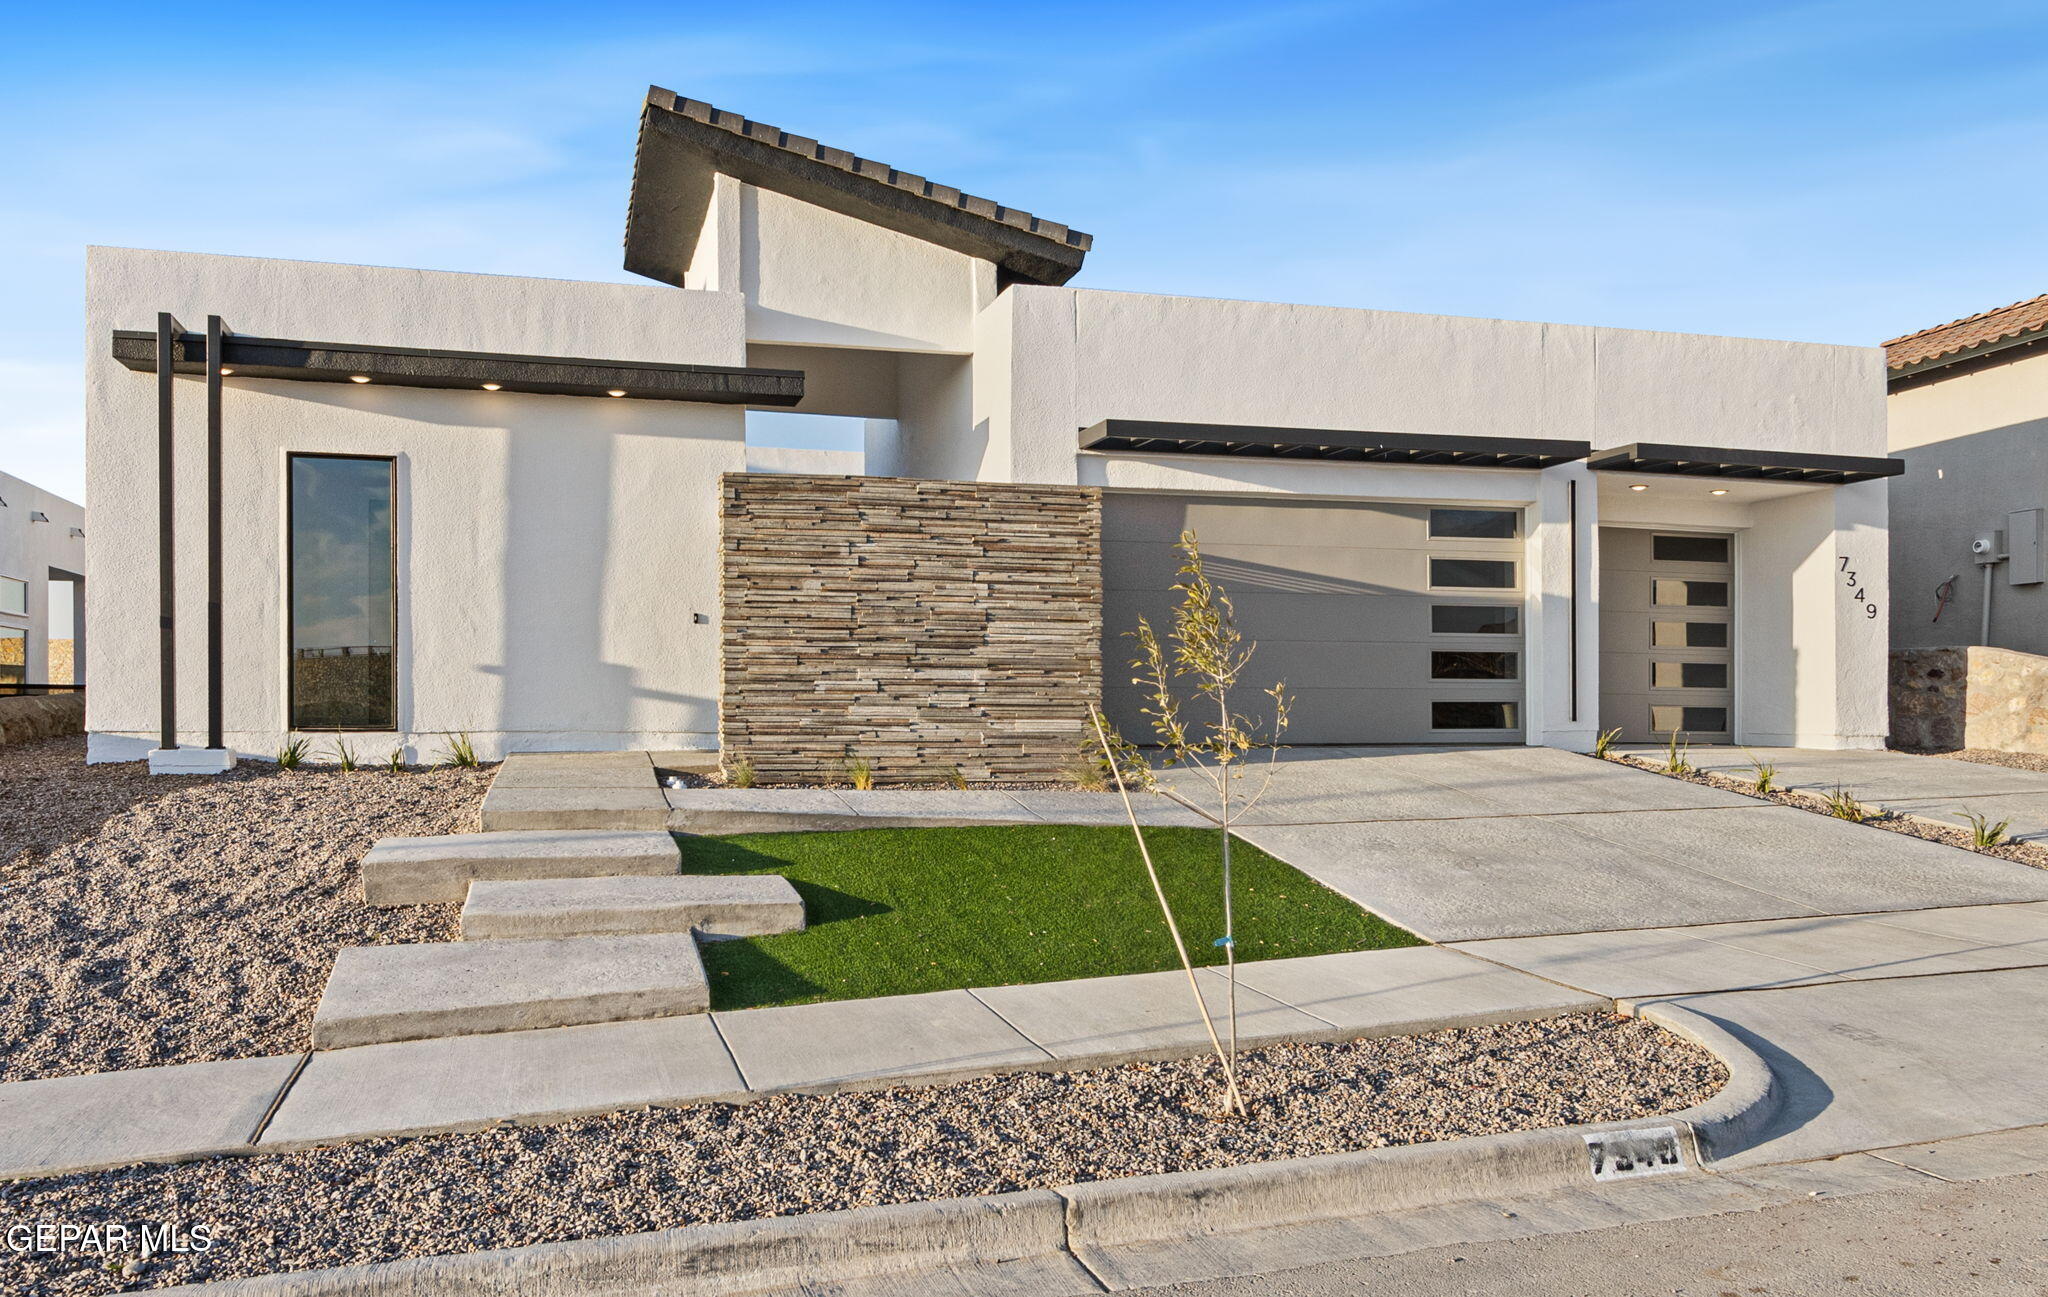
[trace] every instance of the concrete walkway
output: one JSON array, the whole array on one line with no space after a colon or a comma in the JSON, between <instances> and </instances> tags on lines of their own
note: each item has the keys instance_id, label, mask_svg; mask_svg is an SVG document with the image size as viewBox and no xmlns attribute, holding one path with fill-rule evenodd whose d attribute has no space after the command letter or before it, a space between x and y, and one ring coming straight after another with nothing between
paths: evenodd
<instances>
[{"instance_id":1,"label":"concrete walkway","mask_svg":"<svg viewBox=\"0 0 2048 1297\"><path fill-rule=\"evenodd\" d=\"M1204 1052L1208 1042L1180 971L369 1045L294 1056L178 1066L0 1085L0 1179L263 1148L277 1150L379 1136L477 1128L506 1120L537 1121L645 1106L746 1099L768 1093L924 1083L1005 1070L1083 1067ZM1413 947L1241 965L1241 1029L1246 1043L1418 1033L1471 1022L1522 1020L1603 1007L1605 1000L1444 948ZM1223 1005L1224 978L1212 969L1197 972L1213 1014Z\"/></svg>"},{"instance_id":2,"label":"concrete walkway","mask_svg":"<svg viewBox=\"0 0 2048 1297\"><path fill-rule=\"evenodd\" d=\"M2048 900L2048 872L1562 751L1543 748L1312 748L1286 752L1274 788L1240 834L1356 902L1432 940L1449 941ZM1929 778L1983 778L1964 763L1880 753L1854 754L1930 767Z\"/></svg>"},{"instance_id":3,"label":"concrete walkway","mask_svg":"<svg viewBox=\"0 0 2048 1297\"><path fill-rule=\"evenodd\" d=\"M1691 749L1688 758L1700 769L1741 779L1752 778L1752 758L1776 767L1778 785L1791 790L1826 793L1839 786L1862 801L1895 811L1966 827L1965 811L1980 811L1993 820L2012 819L2011 835L2022 840L2048 839L2048 772L1887 751L1832 751L1786 748L1743 749L1723 746ZM1661 760L1663 749L1629 748L1629 752Z\"/></svg>"}]
</instances>

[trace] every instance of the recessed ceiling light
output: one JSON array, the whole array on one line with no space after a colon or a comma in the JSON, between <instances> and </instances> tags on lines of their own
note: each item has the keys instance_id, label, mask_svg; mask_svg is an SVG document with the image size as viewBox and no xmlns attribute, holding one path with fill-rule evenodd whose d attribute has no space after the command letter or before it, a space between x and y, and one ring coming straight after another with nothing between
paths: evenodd
<instances>
[{"instance_id":1,"label":"recessed ceiling light","mask_svg":"<svg viewBox=\"0 0 2048 1297\"><path fill-rule=\"evenodd\" d=\"M1632 491L1640 492L1648 489L1646 485L1642 484L1631 484L1628 488Z\"/></svg>"},{"instance_id":2,"label":"recessed ceiling light","mask_svg":"<svg viewBox=\"0 0 2048 1297\"><path fill-rule=\"evenodd\" d=\"M495 383L486 383L482 385L482 389L488 391L499 391L502 385Z\"/></svg>"},{"instance_id":3,"label":"recessed ceiling light","mask_svg":"<svg viewBox=\"0 0 2048 1297\"><path fill-rule=\"evenodd\" d=\"M607 392L608 396L617 398L626 396L627 394L623 389L612 389Z\"/></svg>"},{"instance_id":4,"label":"recessed ceiling light","mask_svg":"<svg viewBox=\"0 0 2048 1297\"><path fill-rule=\"evenodd\" d=\"M1716 496L1723 496L1729 493L1726 488L1715 488L1710 490L1710 494Z\"/></svg>"},{"instance_id":5,"label":"recessed ceiling light","mask_svg":"<svg viewBox=\"0 0 2048 1297\"><path fill-rule=\"evenodd\" d=\"M368 375L352 375L350 381L360 384L366 384L372 381Z\"/></svg>"}]
</instances>

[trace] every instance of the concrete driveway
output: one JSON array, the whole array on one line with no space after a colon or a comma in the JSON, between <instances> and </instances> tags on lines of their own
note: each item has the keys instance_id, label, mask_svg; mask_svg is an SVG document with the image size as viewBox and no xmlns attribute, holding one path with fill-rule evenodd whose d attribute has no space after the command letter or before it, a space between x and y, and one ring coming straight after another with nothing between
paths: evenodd
<instances>
[{"instance_id":1,"label":"concrete driveway","mask_svg":"<svg viewBox=\"0 0 2048 1297\"><path fill-rule=\"evenodd\" d=\"M2048 899L2048 872L1548 748L1305 748L1284 752L1272 789L1240 830L1242 838L1279 856L1350 899L1432 940L1443 941L1670 927ZM1932 767L1916 785L1907 767L1886 764L1887 791L1955 787L1984 774L2024 777L1998 786L2024 787L2026 777L2039 781L2048 808L2048 778L1952 761L1880 754L1829 754Z\"/></svg>"}]
</instances>

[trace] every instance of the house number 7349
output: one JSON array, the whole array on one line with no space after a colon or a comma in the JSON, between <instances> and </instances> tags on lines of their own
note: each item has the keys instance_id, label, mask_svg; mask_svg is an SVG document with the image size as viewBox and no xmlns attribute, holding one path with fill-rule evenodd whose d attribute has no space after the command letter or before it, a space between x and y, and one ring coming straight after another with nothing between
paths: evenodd
<instances>
[{"instance_id":1,"label":"house number 7349","mask_svg":"<svg viewBox=\"0 0 2048 1297\"><path fill-rule=\"evenodd\" d=\"M1876 619L1879 610L1877 603L1868 599L1865 588L1859 583L1859 576L1856 570L1849 567L1850 559L1846 556L1841 556L1838 561L1838 567L1844 578L1844 587L1852 601L1861 605L1866 619Z\"/></svg>"}]
</instances>

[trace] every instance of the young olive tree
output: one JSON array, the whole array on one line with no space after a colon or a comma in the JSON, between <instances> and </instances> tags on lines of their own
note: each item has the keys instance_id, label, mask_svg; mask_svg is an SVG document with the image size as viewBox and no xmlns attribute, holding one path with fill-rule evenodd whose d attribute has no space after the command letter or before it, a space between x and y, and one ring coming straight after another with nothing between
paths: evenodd
<instances>
[{"instance_id":1,"label":"young olive tree","mask_svg":"<svg viewBox=\"0 0 2048 1297\"><path fill-rule=\"evenodd\" d=\"M1233 1105L1242 1112L1235 1080L1238 1038L1232 839L1234 828L1268 791L1277 768L1279 741L1289 722L1289 699L1282 682L1259 691L1268 715L1262 722L1232 708L1256 647L1239 632L1229 596L1206 572L1196 533L1184 530L1177 542L1182 558L1174 588L1180 597L1164 640L1143 617L1132 634L1137 646L1134 681L1146 694L1142 709L1158 742L1162 766L1189 771L1187 778L1157 781L1141 766L1141 780L1215 824L1219 832L1223 933L1214 944L1224 950L1227 977L1227 1044L1218 1044ZM1105 759L1122 792L1129 763L1115 749L1107 729L1098 716L1096 724ZM1244 782L1255 763L1264 767L1255 787ZM1162 908L1168 908L1154 871L1153 880Z\"/></svg>"}]
</instances>

